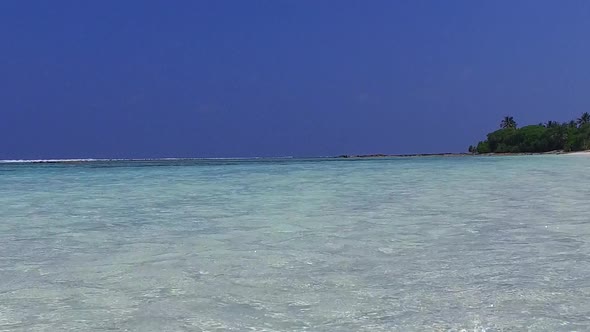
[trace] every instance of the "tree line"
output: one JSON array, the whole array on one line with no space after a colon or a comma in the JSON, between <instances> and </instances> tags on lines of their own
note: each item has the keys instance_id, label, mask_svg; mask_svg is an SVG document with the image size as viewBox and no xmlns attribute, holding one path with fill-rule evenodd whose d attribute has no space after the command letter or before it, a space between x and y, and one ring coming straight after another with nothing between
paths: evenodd
<instances>
[{"instance_id":1,"label":"tree line","mask_svg":"<svg viewBox=\"0 0 590 332\"><path fill-rule=\"evenodd\" d=\"M590 114L587 111L575 120L561 123L556 121L549 121L535 125L530 125L519 128L517 123L512 116L507 116L502 119L499 130L487 134L487 139L479 142L476 146L469 146L469 152L482 154L489 153L537 153L554 151L559 150L566 151L580 151L590 149Z\"/></svg>"}]
</instances>

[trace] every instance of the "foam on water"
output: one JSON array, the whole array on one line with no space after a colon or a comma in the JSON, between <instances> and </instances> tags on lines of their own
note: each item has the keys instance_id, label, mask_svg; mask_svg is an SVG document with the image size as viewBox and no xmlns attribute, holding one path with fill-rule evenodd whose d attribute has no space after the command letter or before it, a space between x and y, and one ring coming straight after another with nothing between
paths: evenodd
<instances>
[{"instance_id":1,"label":"foam on water","mask_svg":"<svg viewBox=\"0 0 590 332\"><path fill-rule=\"evenodd\" d=\"M20 159L18 160L0 160L0 163L57 163L61 162L65 163L66 162L83 162L104 161L108 161L110 160L102 159L35 159Z\"/></svg>"},{"instance_id":2,"label":"foam on water","mask_svg":"<svg viewBox=\"0 0 590 332\"><path fill-rule=\"evenodd\" d=\"M527 157L449 158L405 158L370 160L181 161L115 162L65 164L0 165L0 331L86 331L109 330L148 331L501 331L581 331L590 329L590 205L590 159L558 156L531 156Z\"/></svg>"},{"instance_id":3,"label":"foam on water","mask_svg":"<svg viewBox=\"0 0 590 332\"><path fill-rule=\"evenodd\" d=\"M217 157L195 158L190 158L174 157L162 158L120 159L98 159L92 158L70 159L26 159L4 160L0 160L0 163L16 164L35 163L67 163L112 162L130 162L153 161L188 161L211 160L257 160L264 159L269 160L292 159L295 157L289 156L281 156L277 157Z\"/></svg>"}]
</instances>

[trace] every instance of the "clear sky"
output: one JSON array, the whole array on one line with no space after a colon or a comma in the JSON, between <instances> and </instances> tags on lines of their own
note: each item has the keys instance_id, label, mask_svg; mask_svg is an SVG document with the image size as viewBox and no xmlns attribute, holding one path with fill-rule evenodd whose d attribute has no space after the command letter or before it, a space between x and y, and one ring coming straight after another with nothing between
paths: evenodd
<instances>
[{"instance_id":1,"label":"clear sky","mask_svg":"<svg viewBox=\"0 0 590 332\"><path fill-rule=\"evenodd\" d=\"M415 153L463 151L497 126L502 116L511 114L522 124L552 120L567 121L590 109L590 0L525 1L275 0L148 1L118 0L84 1L30 1L0 0L0 159L185 157L312 156L365 153Z\"/></svg>"}]
</instances>

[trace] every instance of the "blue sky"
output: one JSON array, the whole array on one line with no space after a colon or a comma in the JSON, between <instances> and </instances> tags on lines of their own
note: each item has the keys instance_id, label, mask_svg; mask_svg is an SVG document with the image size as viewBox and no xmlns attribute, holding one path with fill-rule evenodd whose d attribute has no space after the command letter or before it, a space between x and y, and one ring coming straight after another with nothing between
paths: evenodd
<instances>
[{"instance_id":1,"label":"blue sky","mask_svg":"<svg viewBox=\"0 0 590 332\"><path fill-rule=\"evenodd\" d=\"M272 156L311 156L366 153L415 153L463 151L497 126L502 116L511 114L522 124L551 120L566 121L590 109L590 1L425 1L361 0L155 1L0 1L0 159L187 157Z\"/></svg>"}]
</instances>

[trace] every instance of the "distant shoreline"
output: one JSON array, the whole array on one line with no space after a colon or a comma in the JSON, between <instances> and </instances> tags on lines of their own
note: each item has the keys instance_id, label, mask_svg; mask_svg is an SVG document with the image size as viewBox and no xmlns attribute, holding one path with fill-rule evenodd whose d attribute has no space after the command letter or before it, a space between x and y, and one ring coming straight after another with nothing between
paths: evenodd
<instances>
[{"instance_id":1,"label":"distant shoreline","mask_svg":"<svg viewBox=\"0 0 590 332\"><path fill-rule=\"evenodd\" d=\"M321 157L241 157L216 158L146 158L124 159L94 159L90 158L72 159L20 160L0 160L0 164L72 164L102 162L148 162L171 161L243 161L266 160L326 159L369 159L392 158L429 157L474 157L513 156L550 155L586 155L590 156L590 150L584 151L575 151L571 152L559 151L554 151L539 153L487 153L483 154L471 153L433 153L411 154L372 154L350 155L327 156Z\"/></svg>"},{"instance_id":2,"label":"distant shoreline","mask_svg":"<svg viewBox=\"0 0 590 332\"><path fill-rule=\"evenodd\" d=\"M590 150L582 151L577 151L567 152L559 150L558 151L554 151L535 153L486 153L482 154L472 153L436 153L414 154L377 154L355 155L342 155L336 156L333 158L344 159L352 159L383 158L406 157L456 157L499 156L518 156L541 155L590 155Z\"/></svg>"}]
</instances>

